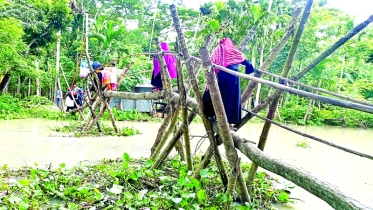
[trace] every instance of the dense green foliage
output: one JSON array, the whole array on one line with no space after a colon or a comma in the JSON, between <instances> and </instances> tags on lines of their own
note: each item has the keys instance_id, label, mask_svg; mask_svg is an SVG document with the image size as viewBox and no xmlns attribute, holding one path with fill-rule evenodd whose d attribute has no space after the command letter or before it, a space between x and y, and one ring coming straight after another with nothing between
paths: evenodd
<instances>
[{"instance_id":1,"label":"dense green foliage","mask_svg":"<svg viewBox=\"0 0 373 210\"><path fill-rule=\"evenodd\" d=\"M165 162L159 170L151 170L152 161L143 159L131 160L128 154L124 153L122 160L103 160L96 164L88 165L81 164L69 169L62 162L57 169L44 169L37 166L12 170L3 165L0 171L0 209L85 209L93 207L108 209L141 209L147 207L153 209L221 209L226 206L227 202L237 199L235 194L231 196L223 193L224 189L217 169L214 165L201 171L201 181L193 178L185 163L181 163L177 157ZM251 195L253 202L252 208L236 202L237 209L271 209L271 203L284 203L291 202L288 192L289 185L284 189L274 189L274 181L266 174L261 172L256 175L253 193ZM249 169L249 165L242 165L244 173ZM198 161L197 157L194 161Z\"/></svg>"}]
</instances>

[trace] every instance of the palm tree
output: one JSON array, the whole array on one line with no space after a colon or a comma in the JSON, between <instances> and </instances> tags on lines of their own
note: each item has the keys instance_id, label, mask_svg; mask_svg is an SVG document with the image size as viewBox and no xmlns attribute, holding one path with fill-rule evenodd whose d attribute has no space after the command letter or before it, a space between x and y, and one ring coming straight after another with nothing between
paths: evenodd
<instances>
[{"instance_id":1,"label":"palm tree","mask_svg":"<svg viewBox=\"0 0 373 210\"><path fill-rule=\"evenodd\" d=\"M101 45L102 45L104 53L104 59L106 63L108 59L108 54L110 51L111 46L114 40L121 34L125 32L125 28L121 26L117 25L116 25L114 21L110 20L107 21L101 18L99 18L95 24L96 31L89 37L94 38L96 38Z\"/></svg>"}]
</instances>

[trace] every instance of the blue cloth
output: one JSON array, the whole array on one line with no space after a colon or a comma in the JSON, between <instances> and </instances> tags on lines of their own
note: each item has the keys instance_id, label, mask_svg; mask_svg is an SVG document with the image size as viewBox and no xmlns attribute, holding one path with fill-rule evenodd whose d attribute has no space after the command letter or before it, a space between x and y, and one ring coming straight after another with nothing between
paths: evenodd
<instances>
[{"instance_id":1,"label":"blue cloth","mask_svg":"<svg viewBox=\"0 0 373 210\"><path fill-rule=\"evenodd\" d=\"M161 76L161 72L160 71L154 79L154 70L153 72L151 82L152 85L156 88L162 89L163 87Z\"/></svg>"},{"instance_id":2,"label":"blue cloth","mask_svg":"<svg viewBox=\"0 0 373 210\"><path fill-rule=\"evenodd\" d=\"M95 70L99 68L99 67L103 65L101 63L97 61L93 61L92 66L93 69Z\"/></svg>"},{"instance_id":3,"label":"blue cloth","mask_svg":"<svg viewBox=\"0 0 373 210\"><path fill-rule=\"evenodd\" d=\"M241 123L241 101L240 82L238 77L230 74L223 71L219 71L217 75L219 90L220 88L220 92L229 124L237 124ZM212 102L209 90L206 90L203 96L204 112L207 117L214 117L215 113ZM245 71L246 75L254 72L254 69L252 65L249 61L246 60L241 63L246 66ZM237 72L238 70L239 64L235 64L227 67L227 68Z\"/></svg>"}]
</instances>

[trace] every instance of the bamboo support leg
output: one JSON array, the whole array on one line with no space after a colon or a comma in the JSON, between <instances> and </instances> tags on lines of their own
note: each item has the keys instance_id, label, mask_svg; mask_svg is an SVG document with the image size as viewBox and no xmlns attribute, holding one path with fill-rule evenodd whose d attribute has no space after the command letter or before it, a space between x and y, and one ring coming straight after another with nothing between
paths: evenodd
<instances>
[{"instance_id":1,"label":"bamboo support leg","mask_svg":"<svg viewBox=\"0 0 373 210\"><path fill-rule=\"evenodd\" d=\"M94 110L93 105L92 107L89 103L89 101L90 100L86 99L85 100L89 108L91 115L93 119L97 118L97 117ZM100 122L96 122L97 127L99 132L102 132L102 129L100 124L98 123Z\"/></svg>"},{"instance_id":2,"label":"bamboo support leg","mask_svg":"<svg viewBox=\"0 0 373 210\"><path fill-rule=\"evenodd\" d=\"M180 19L177 12L175 5L170 5L170 8L175 27L180 45L181 45L183 54L186 60L186 65L189 75L190 81L192 85L194 92L198 105L200 111L200 115L203 121L204 126L208 135L209 141L213 148L217 148L212 131L210 122L208 121L206 117L203 113L203 106L202 97L199 91L197 81L192 62L193 62L193 58L189 53L182 29L181 28ZM216 149L213 150L217 165L221 174L225 177L228 177L223 163L218 161L221 160L219 151ZM208 39L205 44L205 47L208 47L212 39Z\"/></svg>"},{"instance_id":3,"label":"bamboo support leg","mask_svg":"<svg viewBox=\"0 0 373 210\"><path fill-rule=\"evenodd\" d=\"M153 165L152 168L153 169L154 169L158 168L161 163L167 158L170 153L172 149L183 133L184 131L183 132L184 125L181 125L181 127L176 133L173 137L171 141L166 145L165 149L163 149L158 159L155 160ZM188 123L191 123L192 121L196 116L196 114L192 112L191 112L188 117Z\"/></svg>"},{"instance_id":4,"label":"bamboo support leg","mask_svg":"<svg viewBox=\"0 0 373 210\"><path fill-rule=\"evenodd\" d=\"M170 114L168 114L164 119L162 124L158 131L158 133L155 141L151 149L151 156L153 155L156 149L160 143L167 128L172 118L172 115Z\"/></svg>"},{"instance_id":5,"label":"bamboo support leg","mask_svg":"<svg viewBox=\"0 0 373 210\"><path fill-rule=\"evenodd\" d=\"M87 128L87 130L91 130L93 126L97 123L104 113L106 109L106 107L102 102L98 102L100 103L100 109L99 114L95 117L97 118L94 118Z\"/></svg>"},{"instance_id":6,"label":"bamboo support leg","mask_svg":"<svg viewBox=\"0 0 373 210\"><path fill-rule=\"evenodd\" d=\"M113 113L111 108L110 107L109 103L107 102L105 98L102 100L105 105L107 110L108 110L109 114L115 133L118 133L118 129L116 125L116 121Z\"/></svg>"},{"instance_id":7,"label":"bamboo support leg","mask_svg":"<svg viewBox=\"0 0 373 210\"><path fill-rule=\"evenodd\" d=\"M167 142L168 138L174 129L177 122L178 118L181 108L181 107L182 106L178 105L175 110L175 112L172 118L171 122L167 130L163 136L162 139L150 159L154 161L159 158L160 151L161 151L165 143Z\"/></svg>"}]
</instances>

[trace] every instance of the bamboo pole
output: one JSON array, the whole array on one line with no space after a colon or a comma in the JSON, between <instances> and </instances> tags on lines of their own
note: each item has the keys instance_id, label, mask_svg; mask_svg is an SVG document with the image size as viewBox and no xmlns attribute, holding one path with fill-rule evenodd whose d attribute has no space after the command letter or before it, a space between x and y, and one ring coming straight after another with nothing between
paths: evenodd
<instances>
[{"instance_id":1,"label":"bamboo pole","mask_svg":"<svg viewBox=\"0 0 373 210\"><path fill-rule=\"evenodd\" d=\"M203 66L206 70L204 71L206 78L207 85L209 89L213 105L218 123L219 127L219 133L222 138L226 153L226 156L232 168L233 168L238 158L238 155L233 143L232 137L229 134L229 127L224 108L223 102L221 98L219 89L216 78L215 72L213 69L209 54L206 47L206 43L208 42L208 37L205 45L200 50L200 54ZM243 202L247 202L251 205L249 194L247 190L246 184L243 178L241 170L238 178L238 187L241 191L239 193L241 197Z\"/></svg>"},{"instance_id":2,"label":"bamboo pole","mask_svg":"<svg viewBox=\"0 0 373 210\"><path fill-rule=\"evenodd\" d=\"M341 46L361 31L369 25L373 20L373 15L371 15L368 19L356 26L346 34L332 45L327 50L322 53L313 61L305 67L302 71L291 77L291 80L297 81L310 71L323 60L333 53L335 51ZM256 113L257 113L267 106L272 100L280 95L283 91L284 90L277 90L265 99L263 101L260 105L256 106L252 111ZM242 120L241 124L237 126L237 129L241 127L254 116L250 114L248 114L242 118Z\"/></svg>"},{"instance_id":3,"label":"bamboo pole","mask_svg":"<svg viewBox=\"0 0 373 210\"><path fill-rule=\"evenodd\" d=\"M186 157L182 142L183 138L183 136L181 136L179 140L176 144L175 147L176 150L180 156L180 160L182 161L186 161ZM179 125L179 123L177 122L175 127L173 131L173 135L175 135L180 128Z\"/></svg>"},{"instance_id":4,"label":"bamboo pole","mask_svg":"<svg viewBox=\"0 0 373 210\"><path fill-rule=\"evenodd\" d=\"M312 194L323 200L331 206L336 209L352 210L357 209L373 209L368 207L341 191L336 187L327 182L322 180L315 177L310 173L301 168L294 166L275 158L268 156L255 146L246 142L239 135L232 131L230 131L236 147L243 154L261 167L265 169L275 173L281 176L306 190ZM218 131L218 126L216 122L213 125L215 131Z\"/></svg>"},{"instance_id":5,"label":"bamboo pole","mask_svg":"<svg viewBox=\"0 0 373 210\"><path fill-rule=\"evenodd\" d=\"M186 101L186 90L184 84L184 76L183 72L180 58L177 58L177 70L178 82L180 98L180 102L182 110L182 117L184 125L185 125L184 132L185 151L188 168L191 172L193 169L193 164L191 154L191 149L189 133L189 127L187 119L188 114L187 110ZM179 48L178 41L176 41L175 51L179 53Z\"/></svg>"},{"instance_id":6,"label":"bamboo pole","mask_svg":"<svg viewBox=\"0 0 373 210\"><path fill-rule=\"evenodd\" d=\"M150 159L155 153L155 152L159 146L162 140L163 135L165 132L172 118L172 116L171 114L167 114L163 121L163 122L158 131L158 133L155 140L153 145L151 149L151 154ZM162 146L163 148L163 145Z\"/></svg>"},{"instance_id":7,"label":"bamboo pole","mask_svg":"<svg viewBox=\"0 0 373 210\"><path fill-rule=\"evenodd\" d=\"M356 151L348 148L343 147L339 145L333 143L314 136L298 131L293 129L289 127L276 122L265 117L263 117L255 113L248 110L244 109L245 111L250 112L257 117L263 120L270 122L270 123L282 128L302 136L319 142L327 145L344 151L355 155L373 160L373 156Z\"/></svg>"},{"instance_id":8,"label":"bamboo pole","mask_svg":"<svg viewBox=\"0 0 373 210\"><path fill-rule=\"evenodd\" d=\"M328 97L322 96L293 88L288 86L269 81L248 75L233 71L224 67L217 65L213 65L213 67L218 68L233 75L239 76L241 78L252 80L265 84L281 91L281 93L284 91L297 95L323 102L328 103L333 105L361 111L369 113L373 113L373 107L363 105L351 102L335 99ZM263 102L252 110L256 113L263 109L265 107L262 107L264 103L267 105L272 100L274 96L280 96L272 94ZM242 120L246 120L236 127L241 128L248 120L246 115ZM250 116L250 120L251 118L253 116Z\"/></svg>"},{"instance_id":9,"label":"bamboo pole","mask_svg":"<svg viewBox=\"0 0 373 210\"><path fill-rule=\"evenodd\" d=\"M184 130L183 130L185 126L184 123L180 126L180 128L173 137L168 143L165 148L161 151L160 155L158 157L160 158L155 159L155 160L151 168L154 169L158 168L161 163L167 158L171 151L174 147L176 143L184 132ZM195 117L196 117L196 113L192 112L191 112L188 117L188 123L190 124Z\"/></svg>"},{"instance_id":10,"label":"bamboo pole","mask_svg":"<svg viewBox=\"0 0 373 210\"><path fill-rule=\"evenodd\" d=\"M159 144L156 148L154 152L151 156L150 159L154 161L155 161L160 158L159 157L161 151L168 139L168 138L174 129L178 119L179 114L181 109L181 105L179 104L176 108L173 114L167 114L173 117L172 118L170 125L169 125L167 130L162 137L162 138ZM171 103L171 99L170 102L168 103Z\"/></svg>"},{"instance_id":11,"label":"bamboo pole","mask_svg":"<svg viewBox=\"0 0 373 210\"><path fill-rule=\"evenodd\" d=\"M233 194L237 179L241 171L242 171L240 166L241 158L238 158L231 172L229 179L227 190L227 194L228 194L233 198ZM229 200L227 204L227 209L229 209L229 210L234 208L233 199L232 200Z\"/></svg>"},{"instance_id":12,"label":"bamboo pole","mask_svg":"<svg viewBox=\"0 0 373 210\"><path fill-rule=\"evenodd\" d=\"M254 36L254 35L256 31L257 27L258 26L254 25L247 34L240 44L239 43L238 49L239 51L243 51L248 43L251 41Z\"/></svg>"},{"instance_id":13,"label":"bamboo pole","mask_svg":"<svg viewBox=\"0 0 373 210\"><path fill-rule=\"evenodd\" d=\"M201 93L200 94L199 90L196 77L192 63L193 59L189 53L187 45L184 36L184 34L181 28L180 21L175 5L171 4L170 7L171 12L180 45L181 45L183 54L186 61L186 65L189 75L190 81L192 85L197 102L201 117L208 136L208 138L213 149L214 157L218 168L221 175L224 186L226 186L228 178L225 167L215 141L212 131L211 125L207 118L203 113L203 105ZM208 47L210 39L206 43L206 47Z\"/></svg>"},{"instance_id":14,"label":"bamboo pole","mask_svg":"<svg viewBox=\"0 0 373 210\"><path fill-rule=\"evenodd\" d=\"M313 3L313 0L308 0L301 19L299 26L291 47L284 67L281 76L285 78L287 77L290 71L295 58L296 54L302 35L310 14ZM271 121L265 121L260 138L258 145L258 148L263 151L266 143L271 126ZM267 116L268 119L273 120L275 116L279 101L280 96L273 100L268 111ZM248 179L249 185L252 185L258 166L256 163L253 163L250 169Z\"/></svg>"},{"instance_id":15,"label":"bamboo pole","mask_svg":"<svg viewBox=\"0 0 373 210\"><path fill-rule=\"evenodd\" d=\"M267 70L283 48L287 42L294 34L294 33L298 18L301 12L301 8L299 8L293 13L291 22L290 22L285 34L281 39L277 45L272 49L269 55L265 60L260 68L260 69ZM258 83L254 81L250 81L248 85L241 95L241 103L242 105L246 103L246 102L253 92ZM258 74L257 74L257 76L262 76Z\"/></svg>"},{"instance_id":16,"label":"bamboo pole","mask_svg":"<svg viewBox=\"0 0 373 210\"><path fill-rule=\"evenodd\" d=\"M323 89L319 87L315 87L298 82L287 78L282 77L272 73L267 72L262 70L256 69L256 72L260 72L267 75L277 78L284 81L284 83L289 83L307 88L311 90L312 90L330 95L343 99L350 101L368 106L373 106L373 104L368 102L362 101L351 97L336 93Z\"/></svg>"}]
</instances>

